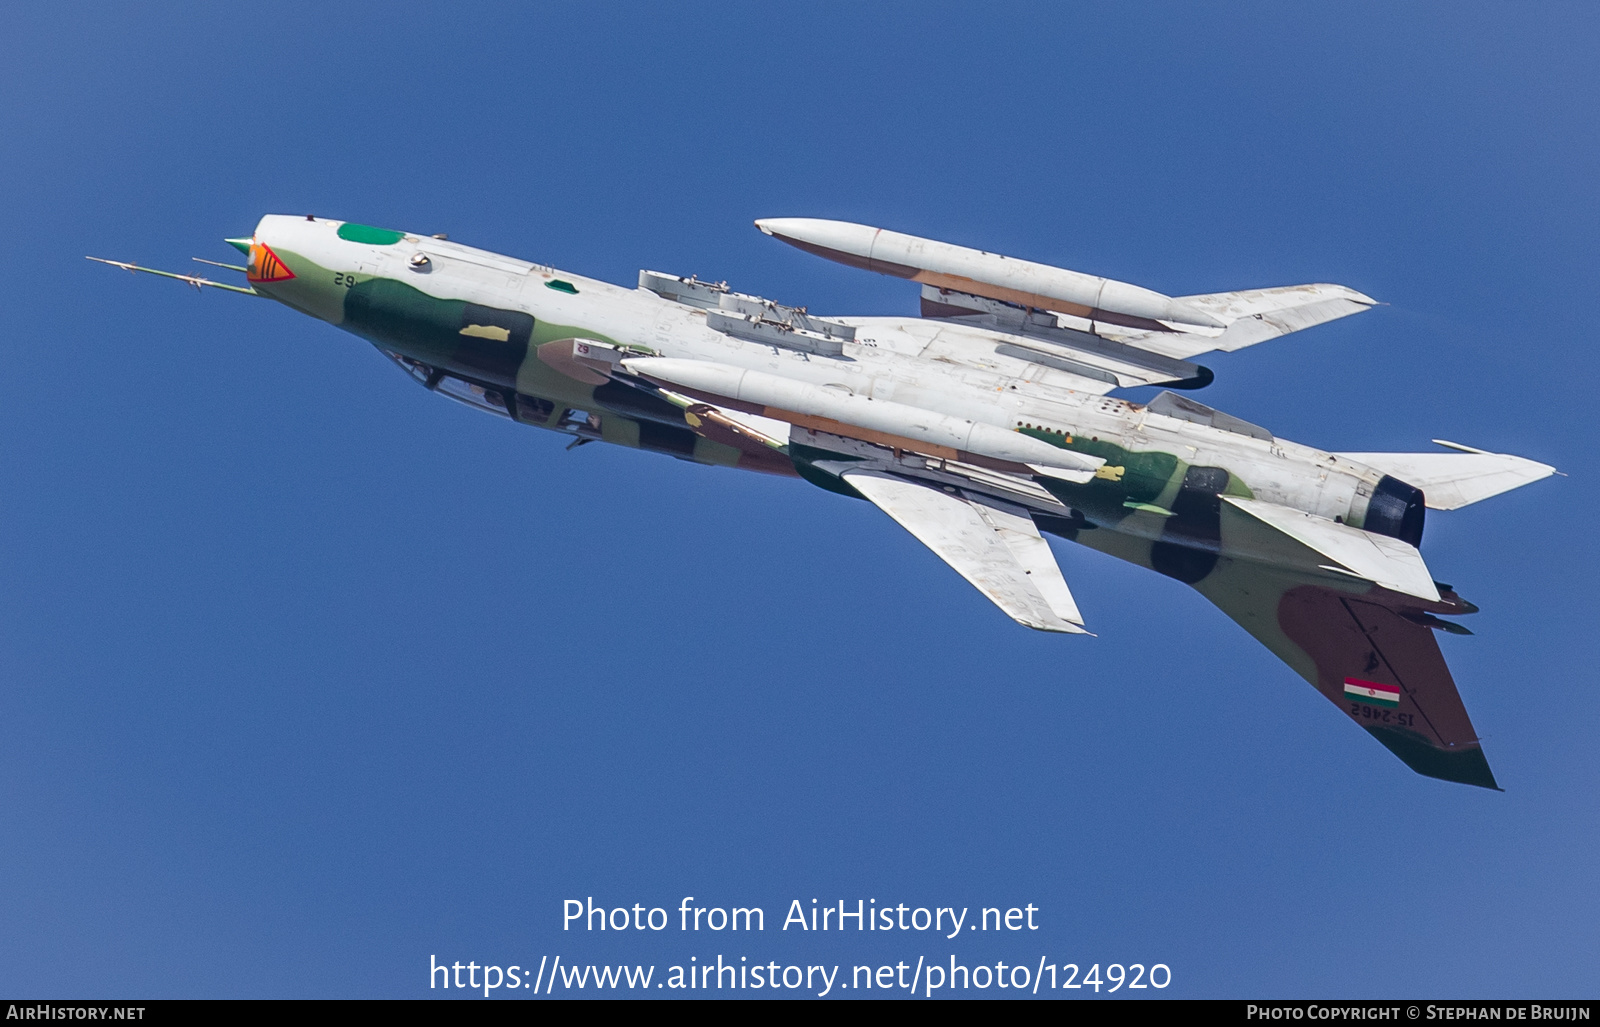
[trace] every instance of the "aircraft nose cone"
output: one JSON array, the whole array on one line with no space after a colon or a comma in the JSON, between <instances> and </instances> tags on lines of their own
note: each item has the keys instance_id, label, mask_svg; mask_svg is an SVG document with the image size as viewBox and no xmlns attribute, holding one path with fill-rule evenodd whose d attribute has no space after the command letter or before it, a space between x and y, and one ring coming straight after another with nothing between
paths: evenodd
<instances>
[{"instance_id":1,"label":"aircraft nose cone","mask_svg":"<svg viewBox=\"0 0 1600 1027\"><path fill-rule=\"evenodd\" d=\"M247 236L240 238L230 238L223 240L227 243L247 255L249 254L253 240Z\"/></svg>"}]
</instances>

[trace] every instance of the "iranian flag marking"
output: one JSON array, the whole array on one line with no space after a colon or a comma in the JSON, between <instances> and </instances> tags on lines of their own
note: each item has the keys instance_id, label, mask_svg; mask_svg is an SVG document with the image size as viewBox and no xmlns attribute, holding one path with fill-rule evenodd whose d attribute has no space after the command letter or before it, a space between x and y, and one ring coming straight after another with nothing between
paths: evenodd
<instances>
[{"instance_id":1,"label":"iranian flag marking","mask_svg":"<svg viewBox=\"0 0 1600 1027\"><path fill-rule=\"evenodd\" d=\"M1373 706L1391 708L1399 706L1400 690L1394 686L1353 678L1345 678L1344 683L1344 693L1347 699L1351 699Z\"/></svg>"}]
</instances>

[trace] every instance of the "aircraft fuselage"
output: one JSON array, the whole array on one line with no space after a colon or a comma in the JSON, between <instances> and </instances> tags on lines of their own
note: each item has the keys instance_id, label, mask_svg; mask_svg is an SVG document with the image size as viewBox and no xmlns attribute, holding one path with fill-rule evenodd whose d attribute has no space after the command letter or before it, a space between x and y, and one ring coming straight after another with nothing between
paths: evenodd
<instances>
[{"instance_id":1,"label":"aircraft fuselage","mask_svg":"<svg viewBox=\"0 0 1600 1027\"><path fill-rule=\"evenodd\" d=\"M1419 551L1425 508L1455 509L1554 474L1551 465L1449 442L1450 453L1331 453L1300 445L1169 390L1142 405L1108 395L1114 388L1161 384L1180 391L1205 386L1213 375L1189 357L1241 348L1371 308L1376 301L1348 287L1324 283L1172 297L1139 286L861 225L797 217L757 221L762 232L826 258L921 284L923 317L824 317L715 284L644 270L634 289L431 237L309 217L266 216L252 238L227 241L249 254L248 288L106 259L113 266L273 299L366 339L425 387L484 411L570 436L670 454L685 460L800 477L825 489L866 500L900 524L1015 622L1036 630L1085 635L1085 620L1042 532L1058 535L1189 584L1419 774L1485 787L1498 788L1434 634L1471 632L1439 617L1477 609L1434 580Z\"/></svg>"},{"instance_id":2,"label":"aircraft fuselage","mask_svg":"<svg viewBox=\"0 0 1600 1027\"><path fill-rule=\"evenodd\" d=\"M558 371L538 355L539 345L562 339L594 340L637 353L716 362L1017 432L1106 462L1086 483L1006 474L1002 496L1039 514L1055 532L1093 545L1085 528L1109 529L1153 547L1128 557L1192 583L1208 569L1208 555L1225 550L1218 496L1255 499L1359 528L1376 518L1383 473L1245 425L1241 432L1072 387L1072 377L1023 358L996 353L996 332L953 323L906 317L841 317L833 320L856 328L855 339L831 356L729 335L708 326L706 311L669 298L439 239L296 217L267 216L254 235L294 277L254 281L256 291L369 340L433 389L515 420L585 438L658 451L698 462L800 475L843 492L824 468L846 429L797 432L787 455L738 449L692 430L681 408L621 383L587 384ZM926 457L857 431L878 442L931 477L939 472ZM1383 497L1385 522L1372 530L1400 534L1392 497ZM1420 537L1420 500L1413 518Z\"/></svg>"}]
</instances>

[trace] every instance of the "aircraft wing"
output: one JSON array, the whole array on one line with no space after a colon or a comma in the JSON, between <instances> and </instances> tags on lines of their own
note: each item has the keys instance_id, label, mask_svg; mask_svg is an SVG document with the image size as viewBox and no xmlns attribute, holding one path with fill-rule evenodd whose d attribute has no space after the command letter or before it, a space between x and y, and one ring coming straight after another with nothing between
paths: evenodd
<instances>
[{"instance_id":1,"label":"aircraft wing","mask_svg":"<svg viewBox=\"0 0 1600 1027\"><path fill-rule=\"evenodd\" d=\"M842 478L916 537L1014 620L1036 630L1084 634L1082 618L1048 545L1024 508L964 490L949 491L876 470L845 471Z\"/></svg>"},{"instance_id":2,"label":"aircraft wing","mask_svg":"<svg viewBox=\"0 0 1600 1027\"><path fill-rule=\"evenodd\" d=\"M1030 309L992 297L924 284L922 292L922 315L1006 333L1017 338L1004 344L1008 350L1033 350L1044 355L1041 364L1110 383L1106 388L1164 384L1177 388L1200 388L1211 381L1211 371L1189 361L1194 357L1212 351L1232 351L1369 309L1376 301L1344 286L1320 284L1176 298L1196 309L1211 311L1224 328L1155 323L1155 331L1052 309ZM1032 356L1021 352L1006 352L1011 356Z\"/></svg>"},{"instance_id":3,"label":"aircraft wing","mask_svg":"<svg viewBox=\"0 0 1600 1027\"><path fill-rule=\"evenodd\" d=\"M1498 790L1473 726L1433 633L1435 627L1464 631L1427 613L1406 597L1365 586L1335 587L1297 572L1253 562L1223 558L1210 574L1192 586L1294 669L1345 714L1420 775ZM1450 592L1437 604L1426 604L1439 612L1472 610Z\"/></svg>"},{"instance_id":4,"label":"aircraft wing","mask_svg":"<svg viewBox=\"0 0 1600 1027\"><path fill-rule=\"evenodd\" d=\"M814 218L768 218L755 222L761 232L832 261L922 283L922 315L989 328L1041 345L1047 359L1036 362L1114 387L1165 383L1182 388L1200 387L1212 381L1210 371L1187 363L1188 358L1214 350L1231 351L1366 310L1377 301L1349 287L1323 283L1173 297L1130 283L859 224ZM1005 346L1027 350L1036 347L1006 342Z\"/></svg>"},{"instance_id":5,"label":"aircraft wing","mask_svg":"<svg viewBox=\"0 0 1600 1027\"><path fill-rule=\"evenodd\" d=\"M1226 329L1215 337L1193 334L1178 343L1181 351L1169 355L1185 357L1213 350L1229 352L1367 310L1377 301L1346 286L1321 283L1180 297L1181 301L1226 323Z\"/></svg>"},{"instance_id":6,"label":"aircraft wing","mask_svg":"<svg viewBox=\"0 0 1600 1027\"><path fill-rule=\"evenodd\" d=\"M1133 332L1115 324L1089 321L1058 313L1057 321L1063 329L1093 333L1131 348L1180 362L1211 351L1231 352L1370 309L1378 301L1343 285L1321 283L1188 296L1174 297L1174 301L1208 314L1226 326L1220 330L1184 325L1165 326L1162 330Z\"/></svg>"}]
</instances>

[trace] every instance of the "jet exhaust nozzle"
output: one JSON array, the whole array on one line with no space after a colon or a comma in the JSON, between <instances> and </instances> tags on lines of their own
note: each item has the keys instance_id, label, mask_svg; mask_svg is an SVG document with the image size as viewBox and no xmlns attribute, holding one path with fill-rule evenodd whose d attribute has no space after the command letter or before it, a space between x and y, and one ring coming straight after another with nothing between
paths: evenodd
<instances>
[{"instance_id":1,"label":"jet exhaust nozzle","mask_svg":"<svg viewBox=\"0 0 1600 1027\"><path fill-rule=\"evenodd\" d=\"M1364 530L1396 538L1418 548L1423 534L1426 504L1423 490L1386 474L1378 484L1369 502L1363 525Z\"/></svg>"}]
</instances>

